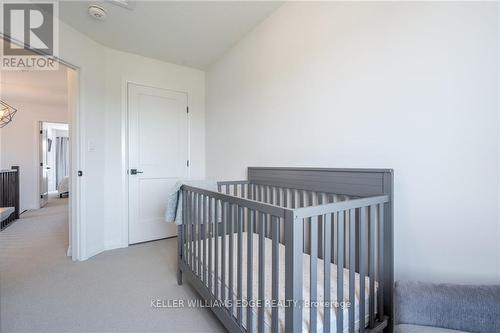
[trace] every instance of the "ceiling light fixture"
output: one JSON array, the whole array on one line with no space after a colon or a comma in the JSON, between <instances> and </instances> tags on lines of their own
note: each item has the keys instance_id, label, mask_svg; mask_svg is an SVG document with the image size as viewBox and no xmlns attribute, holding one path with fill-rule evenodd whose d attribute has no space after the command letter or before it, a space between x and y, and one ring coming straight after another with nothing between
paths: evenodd
<instances>
[{"instance_id":1,"label":"ceiling light fixture","mask_svg":"<svg viewBox=\"0 0 500 333\"><path fill-rule=\"evenodd\" d=\"M104 20L107 16L107 13L105 9L99 6L95 5L90 5L88 8L88 14L93 18L100 21Z\"/></svg>"},{"instance_id":2,"label":"ceiling light fixture","mask_svg":"<svg viewBox=\"0 0 500 333\"><path fill-rule=\"evenodd\" d=\"M13 117L17 111L16 109L4 102L0 100L0 128L2 128L12 121Z\"/></svg>"}]
</instances>

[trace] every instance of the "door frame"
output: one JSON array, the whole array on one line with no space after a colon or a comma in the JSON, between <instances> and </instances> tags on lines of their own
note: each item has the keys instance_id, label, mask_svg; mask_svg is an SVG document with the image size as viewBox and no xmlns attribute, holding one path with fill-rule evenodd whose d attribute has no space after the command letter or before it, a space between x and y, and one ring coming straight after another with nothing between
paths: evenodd
<instances>
[{"instance_id":1,"label":"door frame","mask_svg":"<svg viewBox=\"0 0 500 333\"><path fill-rule=\"evenodd\" d=\"M71 108L68 102L68 123L70 130L70 145L71 149L70 166L70 191L68 215L68 245L67 256L71 256L73 261L79 261L86 260L85 221L85 189L85 182L78 175L78 170L82 170L85 163L85 156L83 148L83 144L85 141L84 120L81 103L82 69L78 66L61 58L50 55L55 61L73 71L76 77L75 81L73 106L72 104ZM24 43L0 32L0 39L24 48L28 47ZM43 51L35 50L30 50L35 54L43 56L48 56ZM37 178L38 182L37 189L39 186L39 174L37 171ZM39 137L37 134L36 139L38 145Z\"/></svg>"},{"instance_id":2,"label":"door frame","mask_svg":"<svg viewBox=\"0 0 500 333\"><path fill-rule=\"evenodd\" d=\"M77 261L86 260L85 255L86 251L84 237L85 235L83 231L84 211L82 208L84 205L84 183L78 175L78 171L82 169L84 157L84 152L82 149L82 142L84 142L82 127L82 118L80 114L80 102L79 98L80 92L80 69L65 62L60 64L75 72L76 77L75 98L73 106L67 105L68 119L64 124L68 124L69 129L70 147L70 180L69 184L70 188L70 194L68 198L68 243L67 256L71 257L73 261ZM36 124L51 123L64 123L59 121L43 120L39 119ZM39 197L40 187L40 173L37 171L37 192ZM39 130L37 126L36 145L38 148L40 144L40 135L37 134ZM41 160L37 149L37 166L38 168Z\"/></svg>"},{"instance_id":3,"label":"door frame","mask_svg":"<svg viewBox=\"0 0 500 333\"><path fill-rule=\"evenodd\" d=\"M38 171L37 175L37 191L38 207L39 209L44 207L47 203L46 203L42 206L41 198L42 200L41 194L41 182L42 178L41 171L40 167L42 167L43 161L43 156L41 156L42 146L43 142L42 144L43 131L45 130L44 125L48 121L39 120L37 126L38 124L37 131L37 144L36 146L38 147L37 154L38 159L36 160L37 162L37 167ZM47 187L47 201L48 203L48 192L49 192Z\"/></svg>"},{"instance_id":4,"label":"door frame","mask_svg":"<svg viewBox=\"0 0 500 333\"><path fill-rule=\"evenodd\" d=\"M186 94L187 100L187 106L189 109L189 93L186 91L181 91L157 84L147 83L126 78L122 78L122 89L121 118L122 124L121 129L122 143L121 147L122 165L122 205L123 209L122 236L122 242L121 247L129 247L129 241L129 177L128 173L129 167L129 102L129 85L136 85L150 88L167 90ZM188 179L191 179L191 113L187 111L187 154L190 162L187 168Z\"/></svg>"}]
</instances>

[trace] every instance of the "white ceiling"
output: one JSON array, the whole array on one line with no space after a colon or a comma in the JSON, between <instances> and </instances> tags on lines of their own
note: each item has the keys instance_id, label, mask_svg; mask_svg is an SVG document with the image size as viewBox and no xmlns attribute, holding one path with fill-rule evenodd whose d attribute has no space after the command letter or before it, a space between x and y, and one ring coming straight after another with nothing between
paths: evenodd
<instances>
[{"instance_id":1,"label":"white ceiling","mask_svg":"<svg viewBox=\"0 0 500 333\"><path fill-rule=\"evenodd\" d=\"M60 1L60 17L63 21L101 44L115 49L182 65L204 69L217 60L233 45L248 32L280 6L283 2L251 1L203 1L199 2L189 1L131 1L131 10L115 5L110 1ZM89 16L87 12L89 4L97 4L106 9L108 15L105 21L99 21Z\"/></svg>"},{"instance_id":2,"label":"white ceiling","mask_svg":"<svg viewBox=\"0 0 500 333\"><path fill-rule=\"evenodd\" d=\"M56 105L66 104L67 98L67 68L63 65L59 65L59 69L55 71L54 70L40 71L16 71L4 70L0 71L0 99L15 107L16 101L32 103L38 103ZM0 43L5 43L1 38Z\"/></svg>"}]
</instances>

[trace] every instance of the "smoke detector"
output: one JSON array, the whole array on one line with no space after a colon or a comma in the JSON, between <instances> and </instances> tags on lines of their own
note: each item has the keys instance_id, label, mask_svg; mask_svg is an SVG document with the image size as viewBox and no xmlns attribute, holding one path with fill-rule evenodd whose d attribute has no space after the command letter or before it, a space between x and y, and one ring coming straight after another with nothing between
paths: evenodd
<instances>
[{"instance_id":1,"label":"smoke detector","mask_svg":"<svg viewBox=\"0 0 500 333\"><path fill-rule=\"evenodd\" d=\"M99 6L95 5L90 5L88 8L88 14L95 19L98 20L102 21L103 20L107 17L107 13L105 9Z\"/></svg>"}]
</instances>

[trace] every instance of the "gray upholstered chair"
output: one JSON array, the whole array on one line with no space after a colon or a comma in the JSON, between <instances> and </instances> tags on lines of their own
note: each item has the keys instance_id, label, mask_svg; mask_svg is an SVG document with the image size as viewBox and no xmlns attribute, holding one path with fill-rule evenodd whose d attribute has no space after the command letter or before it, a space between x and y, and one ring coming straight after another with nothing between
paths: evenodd
<instances>
[{"instance_id":1,"label":"gray upholstered chair","mask_svg":"<svg viewBox=\"0 0 500 333\"><path fill-rule=\"evenodd\" d=\"M396 282L394 295L395 299L395 333L442 333L463 332L496 333L500 332L500 286L435 284L418 282Z\"/></svg>"}]
</instances>

